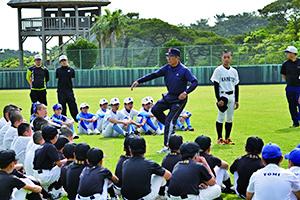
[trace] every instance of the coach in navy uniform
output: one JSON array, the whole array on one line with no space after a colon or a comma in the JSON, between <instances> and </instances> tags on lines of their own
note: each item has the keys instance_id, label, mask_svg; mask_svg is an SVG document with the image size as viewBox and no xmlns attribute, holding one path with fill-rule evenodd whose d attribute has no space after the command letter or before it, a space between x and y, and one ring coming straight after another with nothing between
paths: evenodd
<instances>
[{"instance_id":1,"label":"coach in navy uniform","mask_svg":"<svg viewBox=\"0 0 300 200\"><path fill-rule=\"evenodd\" d=\"M135 87L140 83L146 82L156 78L164 76L165 84L168 90L168 94L163 94L163 98L154 105L151 110L153 114L159 121L165 125L164 136L164 146L162 150L156 153L168 153L169 151L168 146L167 148L168 140L170 135L175 132L175 127L178 118L180 114L184 108L187 102L187 95L191 92L198 86L198 82L196 78L187 67L182 64L179 60L180 56L180 51L174 48L170 48L166 54L167 56L168 64L164 66L155 72L144 76L145 77L140 78L133 83L131 87L131 91ZM169 114L165 116L164 111L169 109ZM187 88L187 82L191 82L190 88Z\"/></svg>"},{"instance_id":2,"label":"coach in navy uniform","mask_svg":"<svg viewBox=\"0 0 300 200\"><path fill-rule=\"evenodd\" d=\"M299 98L300 92L300 60L297 56L297 52L298 52L297 48L293 46L288 46L286 50L282 51L286 53L286 56L288 60L283 63L281 68L281 72L280 72L282 76L286 81L287 84L286 89L286 95L289 105L289 109L293 123L294 124L290 127L297 127L299 126L300 114Z\"/></svg>"},{"instance_id":3,"label":"coach in navy uniform","mask_svg":"<svg viewBox=\"0 0 300 200\"><path fill-rule=\"evenodd\" d=\"M77 123L76 115L77 117L78 111L76 101L73 90L73 86L72 81L74 77L75 79L75 71L72 67L68 66L68 61L67 56L63 55L59 57L59 62L60 62L62 66L56 69L56 78L58 78L57 93L58 97L58 101L62 106L62 115L66 115L66 105L67 103L72 117Z\"/></svg>"}]
</instances>

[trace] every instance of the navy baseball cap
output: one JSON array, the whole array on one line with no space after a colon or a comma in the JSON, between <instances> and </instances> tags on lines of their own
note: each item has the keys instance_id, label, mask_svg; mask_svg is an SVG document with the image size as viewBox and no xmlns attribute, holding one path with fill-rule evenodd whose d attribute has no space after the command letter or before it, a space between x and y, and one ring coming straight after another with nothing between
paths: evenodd
<instances>
[{"instance_id":1,"label":"navy baseball cap","mask_svg":"<svg viewBox=\"0 0 300 200\"><path fill-rule=\"evenodd\" d=\"M80 143L76 145L75 150L75 155L77 160L85 160L87 157L87 153L90 148L90 146L86 143Z\"/></svg>"},{"instance_id":2,"label":"navy baseball cap","mask_svg":"<svg viewBox=\"0 0 300 200\"><path fill-rule=\"evenodd\" d=\"M180 147L180 152L182 156L182 158L185 158L192 157L197 153L202 151L202 150L199 145L195 142L185 142L187 143L183 143Z\"/></svg>"},{"instance_id":3,"label":"navy baseball cap","mask_svg":"<svg viewBox=\"0 0 300 200\"><path fill-rule=\"evenodd\" d=\"M130 150L131 148L132 153L141 154L145 153L146 147L146 143L143 137L135 137L130 141L129 146Z\"/></svg>"},{"instance_id":4,"label":"navy baseball cap","mask_svg":"<svg viewBox=\"0 0 300 200\"><path fill-rule=\"evenodd\" d=\"M46 142L47 141L52 140L54 137L58 135L58 133L57 129L53 126L50 126L49 125L45 126L42 130L42 136Z\"/></svg>"},{"instance_id":5,"label":"navy baseball cap","mask_svg":"<svg viewBox=\"0 0 300 200\"><path fill-rule=\"evenodd\" d=\"M165 54L171 56L176 56L180 57L180 50L179 50L175 48L169 48L167 53Z\"/></svg>"},{"instance_id":6,"label":"navy baseball cap","mask_svg":"<svg viewBox=\"0 0 300 200\"><path fill-rule=\"evenodd\" d=\"M96 148L92 148L88 150L87 154L87 158L90 164L94 164L95 165L97 164L103 159L104 155L102 150L97 147Z\"/></svg>"},{"instance_id":7,"label":"navy baseball cap","mask_svg":"<svg viewBox=\"0 0 300 200\"><path fill-rule=\"evenodd\" d=\"M261 152L264 145L264 143L261 138L254 136L247 138L246 147L246 151L249 152L257 154Z\"/></svg>"},{"instance_id":8,"label":"navy baseball cap","mask_svg":"<svg viewBox=\"0 0 300 200\"><path fill-rule=\"evenodd\" d=\"M75 149L76 145L75 143L69 143L65 144L65 145L63 149L63 155L67 158L73 158L74 156Z\"/></svg>"},{"instance_id":9,"label":"navy baseball cap","mask_svg":"<svg viewBox=\"0 0 300 200\"><path fill-rule=\"evenodd\" d=\"M211 145L211 141L210 137L209 137L205 135L200 135L202 136L198 136L195 140L195 141L200 147L203 151L203 152L207 150Z\"/></svg>"},{"instance_id":10,"label":"navy baseball cap","mask_svg":"<svg viewBox=\"0 0 300 200\"><path fill-rule=\"evenodd\" d=\"M10 164L10 163L15 161L19 159L17 158L14 150L8 149L6 150L1 150L0 153L0 167L6 167L6 165Z\"/></svg>"},{"instance_id":11,"label":"navy baseball cap","mask_svg":"<svg viewBox=\"0 0 300 200\"><path fill-rule=\"evenodd\" d=\"M62 105L58 103L53 106L53 110L55 110L62 109Z\"/></svg>"},{"instance_id":12,"label":"navy baseball cap","mask_svg":"<svg viewBox=\"0 0 300 200\"><path fill-rule=\"evenodd\" d=\"M300 164L300 148L296 148L294 149L289 153L285 154L285 159L289 159L290 160L294 163L296 164Z\"/></svg>"},{"instance_id":13,"label":"navy baseball cap","mask_svg":"<svg viewBox=\"0 0 300 200\"><path fill-rule=\"evenodd\" d=\"M61 150L63 147L64 149L64 147L69 141L69 139L67 137L63 136L59 136L55 144L53 145L59 150Z\"/></svg>"},{"instance_id":14,"label":"navy baseball cap","mask_svg":"<svg viewBox=\"0 0 300 200\"><path fill-rule=\"evenodd\" d=\"M170 149L173 150L178 150L182 144L183 143L183 139L181 135L176 134L172 134L169 139L169 143L168 144Z\"/></svg>"},{"instance_id":15,"label":"navy baseball cap","mask_svg":"<svg viewBox=\"0 0 300 200\"><path fill-rule=\"evenodd\" d=\"M129 145L132 140L137 136L134 135L129 135L129 137L127 137L124 141L124 145L125 149L129 150Z\"/></svg>"},{"instance_id":16,"label":"navy baseball cap","mask_svg":"<svg viewBox=\"0 0 300 200\"><path fill-rule=\"evenodd\" d=\"M269 159L277 158L281 156L282 156L281 150L279 146L277 144L271 143L269 143L265 145L262 150L262 158Z\"/></svg>"}]
</instances>

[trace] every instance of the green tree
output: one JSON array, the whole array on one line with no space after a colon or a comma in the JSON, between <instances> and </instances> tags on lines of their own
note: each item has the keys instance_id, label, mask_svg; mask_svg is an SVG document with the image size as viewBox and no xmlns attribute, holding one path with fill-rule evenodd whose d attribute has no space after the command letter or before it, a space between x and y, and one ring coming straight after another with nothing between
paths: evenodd
<instances>
[{"instance_id":1,"label":"green tree","mask_svg":"<svg viewBox=\"0 0 300 200\"><path fill-rule=\"evenodd\" d=\"M97 49L97 45L84 39L82 38L75 42L67 45L67 49L66 50L68 58L72 61L77 68L88 69L92 68L96 64L98 51Z\"/></svg>"}]
</instances>

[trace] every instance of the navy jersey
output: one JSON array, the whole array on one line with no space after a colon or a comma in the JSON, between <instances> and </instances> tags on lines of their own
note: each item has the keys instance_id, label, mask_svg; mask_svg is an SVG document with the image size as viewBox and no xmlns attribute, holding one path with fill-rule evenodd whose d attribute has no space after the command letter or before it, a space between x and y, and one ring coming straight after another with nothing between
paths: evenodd
<instances>
[{"instance_id":1,"label":"navy jersey","mask_svg":"<svg viewBox=\"0 0 300 200\"><path fill-rule=\"evenodd\" d=\"M280 73L286 76L286 83L291 86L293 86L300 87L300 60L298 57L294 63L292 60L288 60L286 61L282 64Z\"/></svg>"},{"instance_id":2,"label":"navy jersey","mask_svg":"<svg viewBox=\"0 0 300 200\"><path fill-rule=\"evenodd\" d=\"M200 155L204 157L205 158L207 162L210 167L211 171L214 173L215 177L216 175L214 170L215 166L221 167L222 163L222 160L214 156L209 154L201 153Z\"/></svg>"},{"instance_id":3,"label":"navy jersey","mask_svg":"<svg viewBox=\"0 0 300 200\"><path fill-rule=\"evenodd\" d=\"M123 181L121 189L121 194L126 198L132 200L136 200L141 198L147 195L151 192L151 178L152 174L155 174L159 176L163 176L165 173L165 169L162 167L157 163L151 160L149 160L141 156L133 156L127 160L123 163L123 172L122 177Z\"/></svg>"},{"instance_id":4,"label":"navy jersey","mask_svg":"<svg viewBox=\"0 0 300 200\"><path fill-rule=\"evenodd\" d=\"M251 175L259 169L263 168L264 166L261 159L258 155L251 154L247 154L236 159L230 167L230 171L233 175L236 170L238 173L239 177L237 181L237 189L238 193L244 195L242 196L246 196L246 190L249 183L249 178L250 180Z\"/></svg>"},{"instance_id":5,"label":"navy jersey","mask_svg":"<svg viewBox=\"0 0 300 200\"><path fill-rule=\"evenodd\" d=\"M187 160L179 161L175 166L170 180L169 187L168 191L170 195L177 196L181 196L191 194L198 195L199 193L199 187L200 183L208 181L212 178L207 169L202 163L198 163L190 159Z\"/></svg>"},{"instance_id":6,"label":"navy jersey","mask_svg":"<svg viewBox=\"0 0 300 200\"><path fill-rule=\"evenodd\" d=\"M75 200L79 184L79 177L83 169L88 165L86 162L82 161L77 161L77 160L72 163L71 163L67 169L66 182L66 190L68 194L68 199L71 200Z\"/></svg>"},{"instance_id":7,"label":"navy jersey","mask_svg":"<svg viewBox=\"0 0 300 200\"><path fill-rule=\"evenodd\" d=\"M67 67L60 66L62 67L57 68L56 71L56 78L58 78L57 92L72 93L73 93L73 88L72 79L75 78L75 70L71 67L67 66Z\"/></svg>"},{"instance_id":8,"label":"navy jersey","mask_svg":"<svg viewBox=\"0 0 300 200\"><path fill-rule=\"evenodd\" d=\"M0 199L3 200L9 200L13 190L13 188L17 188L18 189L23 188L26 184L23 182L17 177L15 175L9 174L7 172L0 170L0 195L1 193Z\"/></svg>"},{"instance_id":9,"label":"navy jersey","mask_svg":"<svg viewBox=\"0 0 300 200\"><path fill-rule=\"evenodd\" d=\"M132 156L126 155L121 155L118 161L115 171L115 175L118 177L119 181L119 182L115 184L117 187L121 188L122 184L122 170L123 164L126 160L130 158Z\"/></svg>"},{"instance_id":10,"label":"navy jersey","mask_svg":"<svg viewBox=\"0 0 300 200\"><path fill-rule=\"evenodd\" d=\"M52 169L55 165L54 161L55 162L60 160L58 152L56 148L53 144L49 142L45 142L45 143L38 147L38 148L35 152L34 162L33 162L35 171L36 170L43 169L48 169L48 170Z\"/></svg>"},{"instance_id":11,"label":"navy jersey","mask_svg":"<svg viewBox=\"0 0 300 200\"><path fill-rule=\"evenodd\" d=\"M80 176L80 180L78 190L78 194L81 196L87 197L97 193L102 194L103 191L104 179L108 179L111 180L112 178L112 174L107 168L100 166L88 166L83 169L83 170Z\"/></svg>"},{"instance_id":12,"label":"navy jersey","mask_svg":"<svg viewBox=\"0 0 300 200\"><path fill-rule=\"evenodd\" d=\"M141 83L146 82L155 78L162 77L163 75L165 83L165 84L168 90L168 93L172 95L178 95L185 91L189 93L194 90L197 86L198 82L196 78L187 67L183 65L179 62L179 63L176 67L172 67L172 66L168 64L159 69L155 72L147 75L137 80L137 82ZM194 82L194 84L190 86L188 90L187 89L186 91L188 82Z\"/></svg>"}]
</instances>

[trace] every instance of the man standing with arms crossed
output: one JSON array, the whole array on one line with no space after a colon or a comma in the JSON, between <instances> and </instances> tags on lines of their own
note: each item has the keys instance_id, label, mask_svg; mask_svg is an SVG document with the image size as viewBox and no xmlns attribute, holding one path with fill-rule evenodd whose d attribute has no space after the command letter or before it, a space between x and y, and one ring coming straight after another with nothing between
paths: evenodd
<instances>
[{"instance_id":1,"label":"man standing with arms crossed","mask_svg":"<svg viewBox=\"0 0 300 200\"><path fill-rule=\"evenodd\" d=\"M58 101L62 106L62 115L66 115L66 105L67 103L72 117L77 123L76 115L77 117L78 111L78 110L75 97L74 95L72 81L74 77L75 79L75 70L71 67L68 66L68 61L67 56L63 55L59 57L59 61L62 66L56 69L56 78L58 78L57 93L58 97Z\"/></svg>"},{"instance_id":2,"label":"man standing with arms crossed","mask_svg":"<svg viewBox=\"0 0 300 200\"><path fill-rule=\"evenodd\" d=\"M175 126L178 118L180 114L184 108L187 102L187 95L193 91L198 85L198 81L196 77L192 74L190 70L179 61L180 57L180 50L173 48L169 48L168 52L166 53L168 64L163 66L155 72L149 74L135 81L131 87L131 91L135 87L140 83L146 82L159 77L164 76L165 85L167 86L168 92L167 94L162 94L163 98L156 103L152 108L151 111L158 120L165 125L164 136L164 148L156 153L168 153L169 151L167 146L170 135L175 132ZM169 109L169 114L165 116L164 111ZM187 83L191 81L191 85L187 89Z\"/></svg>"},{"instance_id":3,"label":"man standing with arms crossed","mask_svg":"<svg viewBox=\"0 0 300 200\"><path fill-rule=\"evenodd\" d=\"M36 64L36 65L33 66L27 69L26 79L30 85L31 89L30 96L32 103L32 105L37 102L40 101L38 102L45 104L47 107L47 103L46 94L47 94L46 89L46 84L49 80L49 73L48 69L44 66L42 64L42 56L38 54L36 54L34 60ZM31 105L31 114L33 114L33 109Z\"/></svg>"},{"instance_id":4,"label":"man standing with arms crossed","mask_svg":"<svg viewBox=\"0 0 300 200\"><path fill-rule=\"evenodd\" d=\"M282 51L286 53L286 56L288 60L283 63L281 67L281 71L280 72L282 76L286 81L287 84L286 89L286 94L287 100L289 104L289 109L293 123L292 127L299 127L299 123L300 117L299 113L300 109L299 103L300 85L300 60L297 56L297 52L298 52L297 48L293 46L288 46L286 50Z\"/></svg>"}]
</instances>

